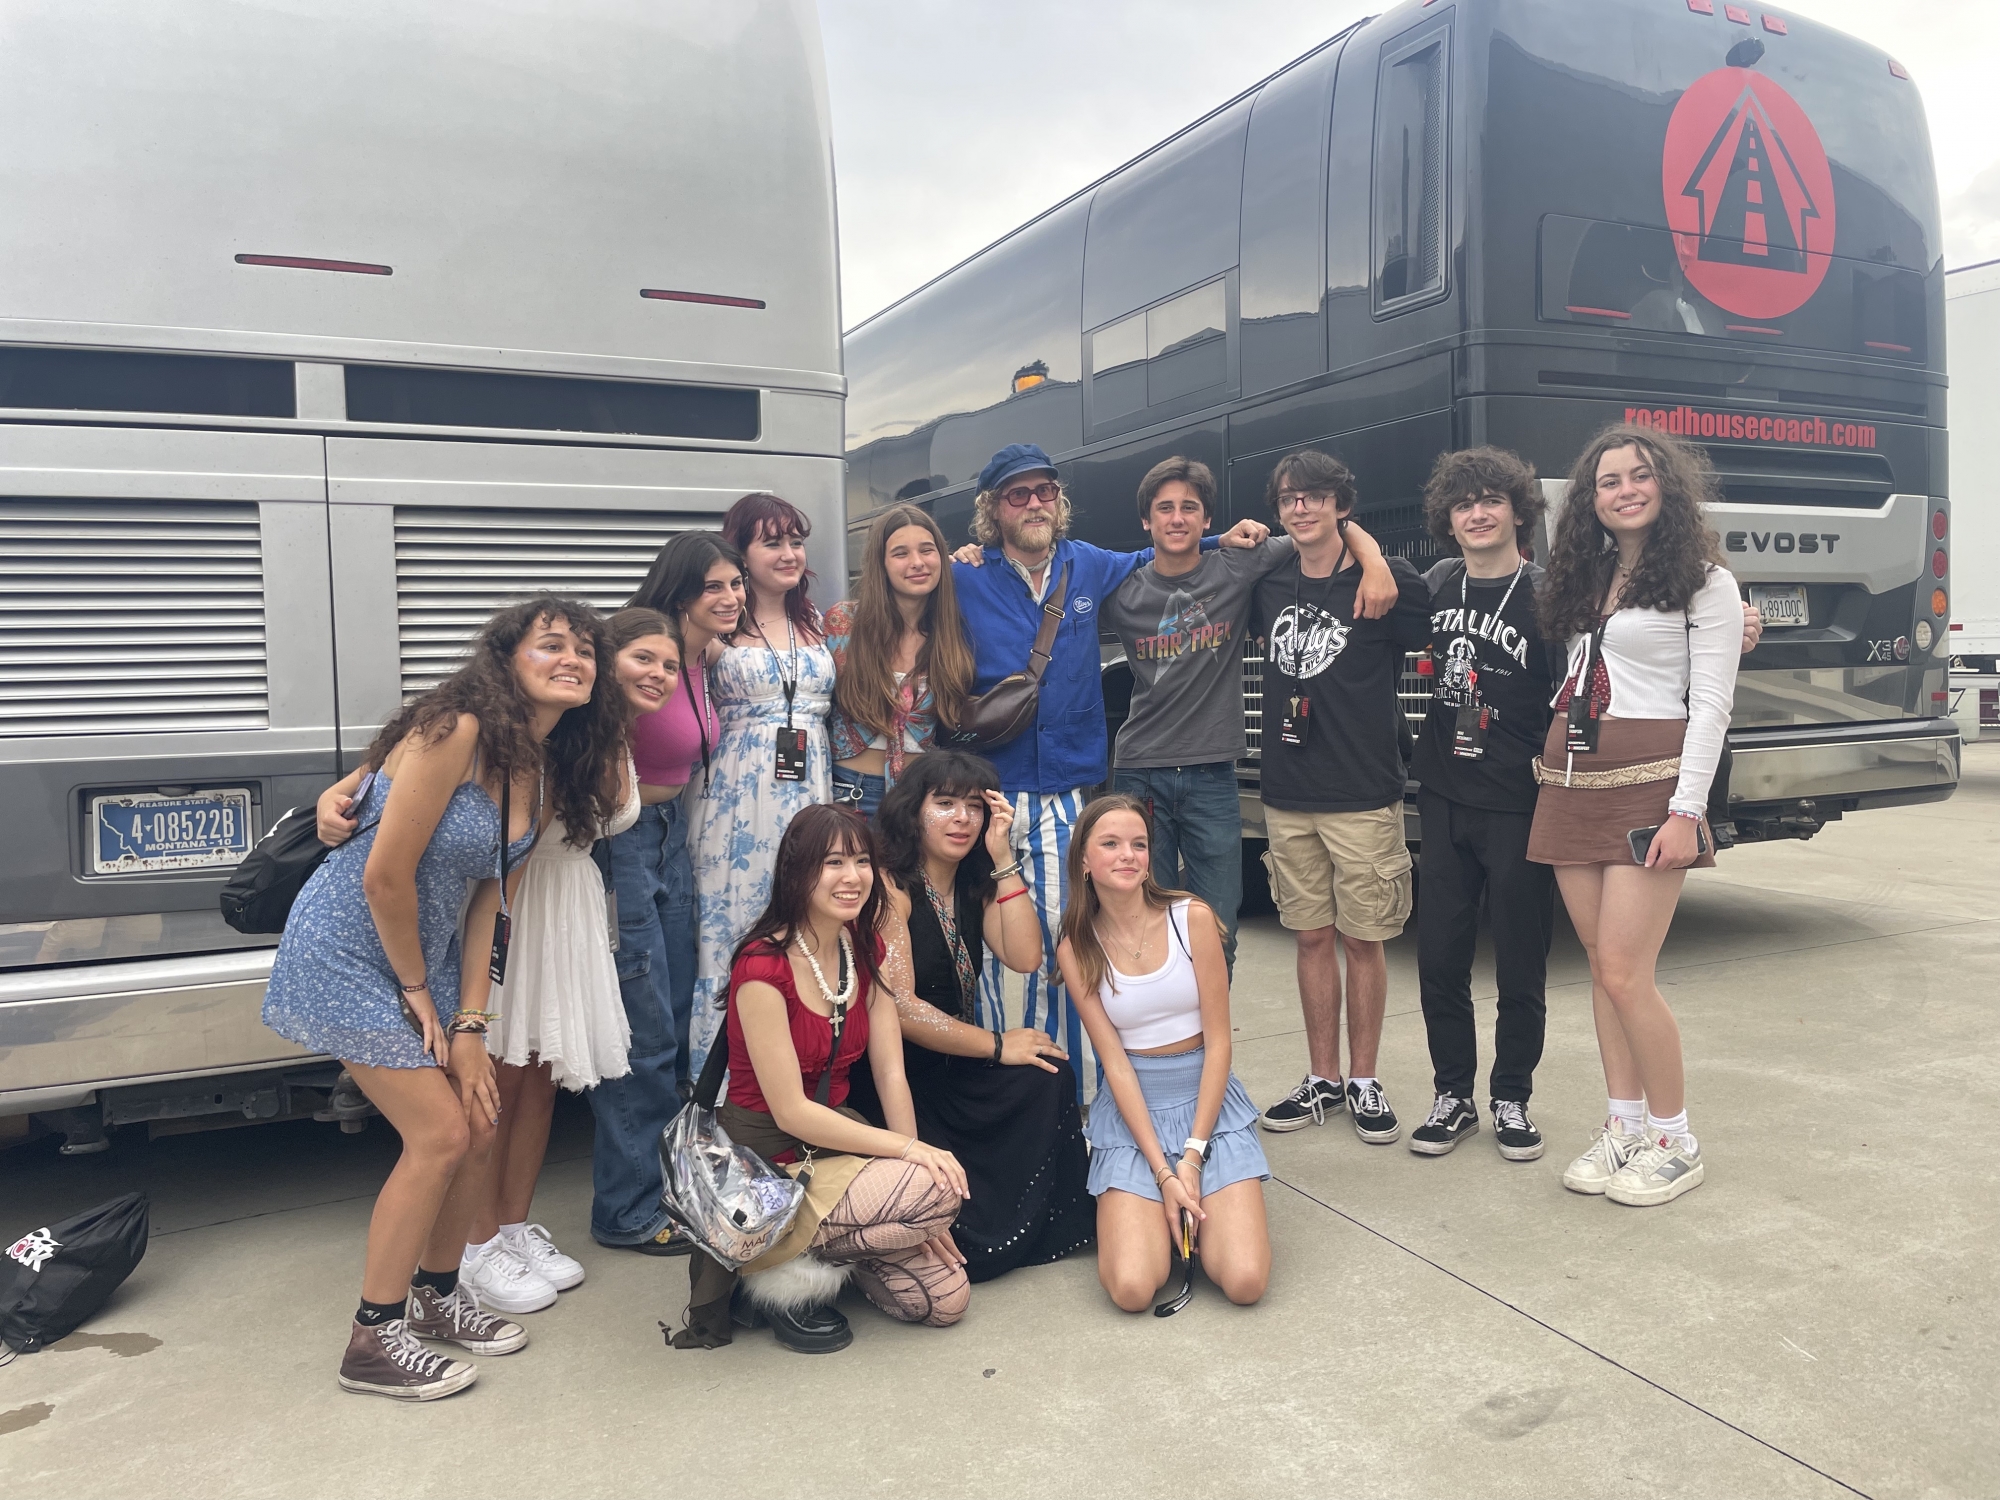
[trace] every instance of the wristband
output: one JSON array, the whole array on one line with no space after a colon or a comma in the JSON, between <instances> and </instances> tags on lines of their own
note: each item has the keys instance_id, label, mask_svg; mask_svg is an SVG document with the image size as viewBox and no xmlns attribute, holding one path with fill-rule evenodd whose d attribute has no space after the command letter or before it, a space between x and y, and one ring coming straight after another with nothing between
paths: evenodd
<instances>
[{"instance_id":1,"label":"wristband","mask_svg":"<svg viewBox=\"0 0 2000 1500\"><path fill-rule=\"evenodd\" d=\"M993 1052L991 1060L991 1065L998 1065L1002 1060L1003 1033L996 1029L993 1034Z\"/></svg>"},{"instance_id":2,"label":"wristband","mask_svg":"<svg viewBox=\"0 0 2000 1500\"><path fill-rule=\"evenodd\" d=\"M1155 1173L1156 1186L1162 1186L1167 1179L1174 1176L1174 1172L1171 1166L1163 1164Z\"/></svg>"},{"instance_id":3,"label":"wristband","mask_svg":"<svg viewBox=\"0 0 2000 1500\"><path fill-rule=\"evenodd\" d=\"M1696 813L1690 813L1674 809L1669 809L1670 816L1685 819L1699 823L1702 819L1702 814Z\"/></svg>"},{"instance_id":4,"label":"wristband","mask_svg":"<svg viewBox=\"0 0 2000 1500\"><path fill-rule=\"evenodd\" d=\"M399 989L406 994L422 992L427 990L427 978L420 980L413 984L399 984Z\"/></svg>"},{"instance_id":5,"label":"wristband","mask_svg":"<svg viewBox=\"0 0 2000 1500\"><path fill-rule=\"evenodd\" d=\"M1028 889L1025 884L1015 891L998 896L995 902L996 907L1018 897L1028 894Z\"/></svg>"},{"instance_id":6,"label":"wristband","mask_svg":"<svg viewBox=\"0 0 2000 1500\"><path fill-rule=\"evenodd\" d=\"M1195 1155L1198 1162L1205 1162L1207 1158L1210 1144L1207 1139L1191 1136L1186 1141L1184 1147L1184 1153L1191 1153Z\"/></svg>"}]
</instances>

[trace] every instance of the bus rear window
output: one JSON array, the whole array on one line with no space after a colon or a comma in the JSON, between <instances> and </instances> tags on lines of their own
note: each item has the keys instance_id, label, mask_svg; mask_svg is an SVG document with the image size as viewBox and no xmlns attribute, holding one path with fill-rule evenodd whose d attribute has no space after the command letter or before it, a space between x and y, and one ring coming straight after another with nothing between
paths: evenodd
<instances>
[{"instance_id":1,"label":"bus rear window","mask_svg":"<svg viewBox=\"0 0 2000 1500\"><path fill-rule=\"evenodd\" d=\"M1908 269L1830 256L1827 273L1817 292L1799 309L1781 318L1749 318L1729 311L1704 298L1683 275L1671 232L1664 229L1549 214L1541 222L1540 315L1544 320L1837 350L1919 364L1928 359L1924 277Z\"/></svg>"}]
</instances>

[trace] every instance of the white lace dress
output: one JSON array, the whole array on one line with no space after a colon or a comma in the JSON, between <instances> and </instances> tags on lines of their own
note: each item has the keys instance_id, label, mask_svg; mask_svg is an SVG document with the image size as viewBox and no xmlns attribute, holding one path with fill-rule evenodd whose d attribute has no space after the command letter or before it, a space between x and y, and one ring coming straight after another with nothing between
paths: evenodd
<instances>
[{"instance_id":1,"label":"white lace dress","mask_svg":"<svg viewBox=\"0 0 2000 1500\"><path fill-rule=\"evenodd\" d=\"M566 842L564 823L554 819L526 862L512 910L513 924L506 984L495 988L493 1002L500 1015L489 1036L489 1050L502 1062L523 1066L537 1060L550 1065L555 1083L578 1092L627 1073L630 1034L609 937L609 910L603 880L587 845L580 850ZM604 834L609 837L634 826L640 811L637 785L628 768L629 794Z\"/></svg>"}]
</instances>

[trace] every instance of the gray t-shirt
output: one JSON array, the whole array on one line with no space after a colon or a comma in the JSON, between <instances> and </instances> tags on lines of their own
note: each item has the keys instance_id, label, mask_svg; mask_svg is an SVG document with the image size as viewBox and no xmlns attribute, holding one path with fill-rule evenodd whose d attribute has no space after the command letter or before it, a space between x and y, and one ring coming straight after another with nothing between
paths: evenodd
<instances>
[{"instance_id":1,"label":"gray t-shirt","mask_svg":"<svg viewBox=\"0 0 2000 1500\"><path fill-rule=\"evenodd\" d=\"M1120 768L1168 767L1234 761L1246 753L1241 661L1257 582L1294 556L1294 542L1280 535L1251 550L1225 547L1203 554L1195 570L1164 578L1150 564L1134 571L1103 609L1102 617L1123 645L1135 681L1129 715L1117 739L1116 762Z\"/></svg>"}]
</instances>

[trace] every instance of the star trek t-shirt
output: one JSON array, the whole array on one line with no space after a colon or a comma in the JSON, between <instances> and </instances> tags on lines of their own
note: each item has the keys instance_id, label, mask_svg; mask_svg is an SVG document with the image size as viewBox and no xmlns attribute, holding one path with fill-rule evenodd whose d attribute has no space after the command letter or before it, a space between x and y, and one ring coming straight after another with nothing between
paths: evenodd
<instances>
[{"instance_id":1,"label":"star trek t-shirt","mask_svg":"<svg viewBox=\"0 0 2000 1500\"><path fill-rule=\"evenodd\" d=\"M1117 740L1116 763L1121 768L1175 767L1238 760L1246 751L1241 662L1256 583L1295 554L1290 537L1277 537L1250 549L1223 548L1203 554L1194 571L1164 578L1150 565L1135 570L1104 608L1102 616L1121 642L1133 675L1133 693L1128 717Z\"/></svg>"},{"instance_id":2,"label":"star trek t-shirt","mask_svg":"<svg viewBox=\"0 0 2000 1500\"><path fill-rule=\"evenodd\" d=\"M1423 648L1431 638L1429 590L1407 559L1388 559L1401 593L1396 605L1383 619L1358 620L1354 606L1361 570L1353 565L1324 580L1303 577L1296 556L1258 584L1255 601L1266 639L1260 744L1262 800L1280 810L1308 812L1368 811L1400 803L1404 794L1403 727L1397 689L1406 653ZM1300 725L1303 744L1287 744L1279 726L1288 717Z\"/></svg>"}]
</instances>

